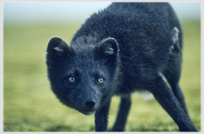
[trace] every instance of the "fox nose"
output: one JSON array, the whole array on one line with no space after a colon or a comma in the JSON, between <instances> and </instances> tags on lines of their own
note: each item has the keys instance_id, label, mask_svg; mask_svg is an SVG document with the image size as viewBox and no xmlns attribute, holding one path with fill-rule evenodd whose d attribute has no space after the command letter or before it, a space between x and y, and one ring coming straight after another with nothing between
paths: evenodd
<instances>
[{"instance_id":1,"label":"fox nose","mask_svg":"<svg viewBox=\"0 0 204 134\"><path fill-rule=\"evenodd\" d=\"M95 105L95 101L93 100L88 100L85 102L85 106L89 109L92 109Z\"/></svg>"}]
</instances>

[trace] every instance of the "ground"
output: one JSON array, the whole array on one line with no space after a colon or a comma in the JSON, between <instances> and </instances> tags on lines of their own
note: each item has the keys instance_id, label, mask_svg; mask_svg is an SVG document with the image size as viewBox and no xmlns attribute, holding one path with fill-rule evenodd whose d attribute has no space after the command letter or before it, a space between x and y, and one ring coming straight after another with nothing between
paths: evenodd
<instances>
[{"instance_id":1,"label":"ground","mask_svg":"<svg viewBox=\"0 0 204 134\"><path fill-rule=\"evenodd\" d=\"M56 25L45 25L41 24L29 25L8 25L4 24L4 46L4 82L3 92L4 96L3 101L4 119L3 121L4 131L33 131L37 132L48 131L94 131L94 115L87 116L80 113L61 104L50 89L49 83L47 78L45 61L46 49L48 42L52 37L57 36L63 38L66 42L70 42L75 32L80 26L80 24ZM185 96L185 98L190 116L193 122L199 131L201 130L201 61L201 57L200 53L201 49L200 26L200 22L181 22L184 30L184 42L182 74L180 84ZM149 101L144 100L142 96L135 92L132 96L132 105L128 120L126 127L126 131L179 131L177 126L166 112L160 106L155 99L147 100ZM116 112L118 107L119 97L114 96L112 100L109 118L109 122L108 126L110 129L115 120Z\"/></svg>"}]
</instances>

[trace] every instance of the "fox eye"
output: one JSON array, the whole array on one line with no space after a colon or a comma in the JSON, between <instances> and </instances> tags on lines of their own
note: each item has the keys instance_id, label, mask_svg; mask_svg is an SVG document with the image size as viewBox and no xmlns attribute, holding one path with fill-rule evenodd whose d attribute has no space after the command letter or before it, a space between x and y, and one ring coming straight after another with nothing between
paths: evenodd
<instances>
[{"instance_id":1,"label":"fox eye","mask_svg":"<svg viewBox=\"0 0 204 134\"><path fill-rule=\"evenodd\" d=\"M102 83L104 79L103 78L99 78L98 81L100 83Z\"/></svg>"},{"instance_id":2,"label":"fox eye","mask_svg":"<svg viewBox=\"0 0 204 134\"><path fill-rule=\"evenodd\" d=\"M73 83L74 81L75 83L75 78L73 77L69 77L68 80Z\"/></svg>"}]
</instances>

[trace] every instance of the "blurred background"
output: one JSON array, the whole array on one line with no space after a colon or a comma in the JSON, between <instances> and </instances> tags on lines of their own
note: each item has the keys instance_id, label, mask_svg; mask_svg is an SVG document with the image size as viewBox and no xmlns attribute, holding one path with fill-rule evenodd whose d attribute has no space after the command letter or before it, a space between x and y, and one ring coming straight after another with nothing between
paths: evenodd
<instances>
[{"instance_id":1,"label":"blurred background","mask_svg":"<svg viewBox=\"0 0 204 134\"><path fill-rule=\"evenodd\" d=\"M25 2L5 2L4 5L4 22L7 24L32 24L41 23L45 24L49 23L54 24L61 24L74 23L79 22L77 23L82 23L93 13L106 7L112 3L110 2ZM173 7L181 20L200 20L200 11L201 7L199 2L170 2L170 3Z\"/></svg>"},{"instance_id":2,"label":"blurred background","mask_svg":"<svg viewBox=\"0 0 204 134\"><path fill-rule=\"evenodd\" d=\"M54 35L62 38L69 44L74 34L91 14L108 6L111 2L3 2L3 40L4 60L3 66L4 70L3 81L3 131L7 132L20 131L25 132L32 131L36 132L51 131L94 131L94 115L86 116L61 104L50 89L49 83L47 78L45 61L46 49L48 42ZM200 37L201 6L201 2L169 2L175 10L181 22L184 33L184 42L182 74L180 84L183 90L191 119L199 131L201 130L201 104L200 67L201 35ZM128 120L126 127L126 131L178 131L178 127L169 116L161 107L154 98L147 99L135 92L132 96L132 105ZM118 108L119 98L114 96L111 105L108 128L113 125Z\"/></svg>"}]
</instances>

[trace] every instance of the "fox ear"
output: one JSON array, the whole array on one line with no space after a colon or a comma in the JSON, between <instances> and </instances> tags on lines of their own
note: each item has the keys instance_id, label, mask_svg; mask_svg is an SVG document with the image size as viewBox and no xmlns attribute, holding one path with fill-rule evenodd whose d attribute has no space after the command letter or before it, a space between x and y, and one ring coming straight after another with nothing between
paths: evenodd
<instances>
[{"instance_id":1,"label":"fox ear","mask_svg":"<svg viewBox=\"0 0 204 134\"><path fill-rule=\"evenodd\" d=\"M116 40L116 39L110 37L105 39L104 39L100 42L96 48L96 52L95 54L97 58L102 59L106 59L106 60L114 63L114 61L116 61L118 57L119 50L118 43Z\"/></svg>"},{"instance_id":2,"label":"fox ear","mask_svg":"<svg viewBox=\"0 0 204 134\"><path fill-rule=\"evenodd\" d=\"M49 42L48 44L47 51L46 59L46 63L48 66L49 67L58 65L58 63L62 63L66 61L67 60L68 60L75 55L74 50L73 50L61 39L57 37L53 37Z\"/></svg>"},{"instance_id":3,"label":"fox ear","mask_svg":"<svg viewBox=\"0 0 204 134\"><path fill-rule=\"evenodd\" d=\"M48 44L47 51L49 53L55 54L58 53L63 53L68 50L68 45L65 43L67 42L65 42L61 39L57 37L52 37L54 38L51 38Z\"/></svg>"},{"instance_id":4,"label":"fox ear","mask_svg":"<svg viewBox=\"0 0 204 134\"><path fill-rule=\"evenodd\" d=\"M106 56L112 56L117 55L118 51L118 44L116 40L116 39L110 37L105 39L104 39L101 41L97 47L97 48L99 51L101 55Z\"/></svg>"},{"instance_id":5,"label":"fox ear","mask_svg":"<svg viewBox=\"0 0 204 134\"><path fill-rule=\"evenodd\" d=\"M69 55L70 55L74 53L74 51L70 49L70 48L67 44L67 43L62 40L62 39L58 37L54 37L49 41L47 49L47 55L52 57L66 55L64 54Z\"/></svg>"}]
</instances>

